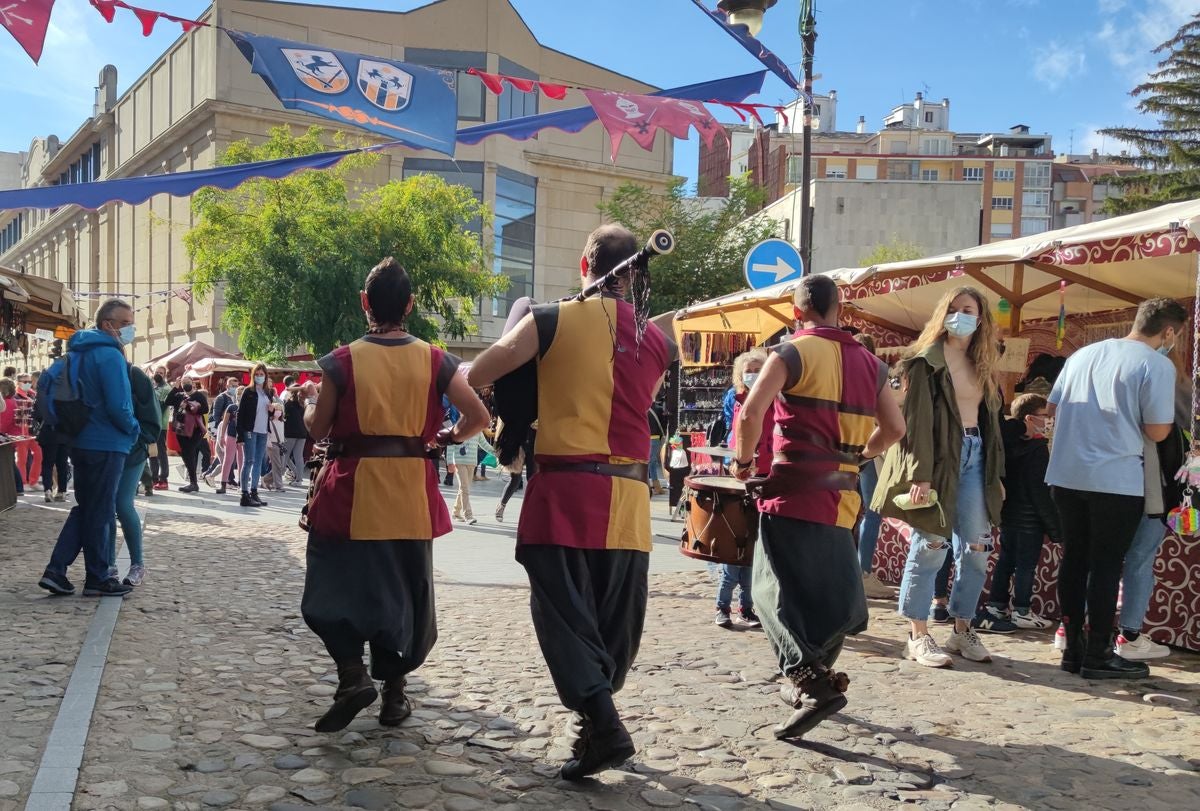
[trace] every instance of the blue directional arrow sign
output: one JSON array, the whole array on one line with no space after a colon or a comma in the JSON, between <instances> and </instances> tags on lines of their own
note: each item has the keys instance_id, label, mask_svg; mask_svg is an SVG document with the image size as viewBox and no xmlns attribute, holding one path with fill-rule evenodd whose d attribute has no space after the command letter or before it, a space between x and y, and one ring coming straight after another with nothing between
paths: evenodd
<instances>
[{"instance_id":1,"label":"blue directional arrow sign","mask_svg":"<svg viewBox=\"0 0 1200 811\"><path fill-rule=\"evenodd\" d=\"M803 273L803 263L797 248L787 241L775 238L771 238L758 243L747 254L744 261L744 273L748 286L753 289L759 289L801 277Z\"/></svg>"}]
</instances>

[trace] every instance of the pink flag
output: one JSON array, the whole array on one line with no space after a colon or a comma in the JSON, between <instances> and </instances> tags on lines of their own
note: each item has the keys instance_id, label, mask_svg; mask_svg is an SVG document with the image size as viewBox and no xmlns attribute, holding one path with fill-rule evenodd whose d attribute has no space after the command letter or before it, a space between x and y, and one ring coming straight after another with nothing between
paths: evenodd
<instances>
[{"instance_id":1,"label":"pink flag","mask_svg":"<svg viewBox=\"0 0 1200 811\"><path fill-rule=\"evenodd\" d=\"M711 144L713 138L719 131L724 136L724 131L702 103L680 99L596 90L583 90L611 139L611 156L614 161L623 136L627 134L645 150L652 149L656 131L661 128L677 138L687 138L689 128L695 126L706 146Z\"/></svg>"},{"instance_id":2,"label":"pink flag","mask_svg":"<svg viewBox=\"0 0 1200 811\"><path fill-rule=\"evenodd\" d=\"M54 0L0 0L0 25L8 30L35 63L40 60Z\"/></svg>"}]
</instances>

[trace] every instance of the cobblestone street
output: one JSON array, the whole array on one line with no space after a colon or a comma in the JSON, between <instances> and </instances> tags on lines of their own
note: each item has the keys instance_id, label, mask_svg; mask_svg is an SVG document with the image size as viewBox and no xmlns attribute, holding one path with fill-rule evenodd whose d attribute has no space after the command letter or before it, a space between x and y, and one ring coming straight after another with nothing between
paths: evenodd
<instances>
[{"instance_id":1,"label":"cobblestone street","mask_svg":"<svg viewBox=\"0 0 1200 811\"><path fill-rule=\"evenodd\" d=\"M440 564L476 547L509 560L518 501L503 526L491 520L499 484L476 485L479 526L457 531L437 544L439 643L411 684L416 712L400 729L382 729L369 709L343 733L322 736L311 729L334 691L334 669L298 614L304 571L304 537L294 524L296 494L249 520L232 503L163 493L148 501L147 582L123 603L113 635L73 804L76 809L294 809L316 807L473 809L492 808L617 811L628 808L887 808L910 802L929 809L1018 808L1182 809L1200 806L1200 657L1180 652L1153 664L1149 682L1087 682L1059 671L1049 632L985 638L997 661L934 672L899 658L903 628L888 603L875 602L870 630L852 641L838 666L852 677L849 708L798 745L774 741L770 728L790 711L780 702L770 650L761 632L712 626L712 582L706 570L679 556L668 539L657 538L645 638L633 674L617 700L640 750L628 765L576 787L554 777L567 753L562 736L565 717L537 650L529 619L526 588L497 563L495 579L446 571ZM5 579L0 601L0 811L24 807L68 678L97 601L46 597L34 586L66 510L31 500L0 518Z\"/></svg>"}]
</instances>

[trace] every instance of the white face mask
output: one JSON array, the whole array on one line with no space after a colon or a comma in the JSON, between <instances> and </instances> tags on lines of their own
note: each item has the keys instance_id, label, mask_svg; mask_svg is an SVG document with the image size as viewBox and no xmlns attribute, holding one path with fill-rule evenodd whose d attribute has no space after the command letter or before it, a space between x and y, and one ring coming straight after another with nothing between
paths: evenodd
<instances>
[{"instance_id":1,"label":"white face mask","mask_svg":"<svg viewBox=\"0 0 1200 811\"><path fill-rule=\"evenodd\" d=\"M759 373L755 372L743 374L743 382L746 388L750 389L759 376Z\"/></svg>"}]
</instances>

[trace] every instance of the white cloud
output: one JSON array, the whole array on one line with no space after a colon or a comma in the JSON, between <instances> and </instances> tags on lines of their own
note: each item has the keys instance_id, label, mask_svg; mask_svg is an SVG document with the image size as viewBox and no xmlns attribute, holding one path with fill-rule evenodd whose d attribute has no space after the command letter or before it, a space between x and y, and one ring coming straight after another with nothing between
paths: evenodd
<instances>
[{"instance_id":1,"label":"white cloud","mask_svg":"<svg viewBox=\"0 0 1200 811\"><path fill-rule=\"evenodd\" d=\"M1065 82L1084 73L1086 58L1081 45L1052 40L1046 45L1032 71L1032 77L1053 91L1057 89Z\"/></svg>"},{"instance_id":2,"label":"white cloud","mask_svg":"<svg viewBox=\"0 0 1200 811\"><path fill-rule=\"evenodd\" d=\"M1112 14L1122 9L1126 4L1126 0L1099 0L1099 12L1102 14Z\"/></svg>"},{"instance_id":3,"label":"white cloud","mask_svg":"<svg viewBox=\"0 0 1200 811\"><path fill-rule=\"evenodd\" d=\"M1113 17L1104 22L1096 34L1095 38L1103 53L1114 66L1124 74L1132 86L1142 82L1158 61L1158 56L1152 53L1153 49L1171 37L1185 21L1200 12L1200 0L1145 0L1134 9L1124 0L1099 0L1099 12Z\"/></svg>"}]
</instances>

